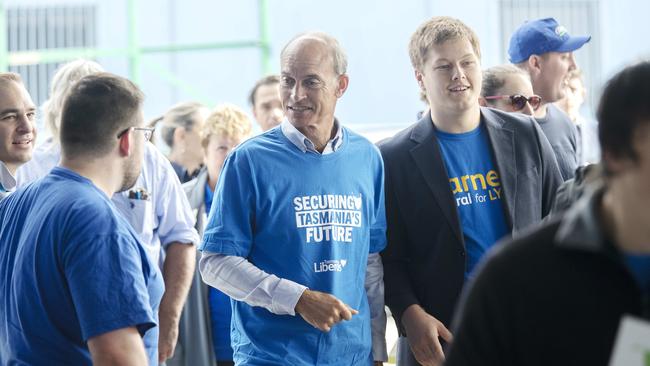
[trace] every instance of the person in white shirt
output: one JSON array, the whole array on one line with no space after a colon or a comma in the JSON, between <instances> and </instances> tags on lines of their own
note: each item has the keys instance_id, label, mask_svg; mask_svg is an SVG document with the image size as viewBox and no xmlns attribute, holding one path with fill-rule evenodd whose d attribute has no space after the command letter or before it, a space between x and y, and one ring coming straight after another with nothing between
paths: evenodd
<instances>
[{"instance_id":1,"label":"person in white shirt","mask_svg":"<svg viewBox=\"0 0 650 366\"><path fill-rule=\"evenodd\" d=\"M134 186L126 191L115 194L112 199L116 207L126 218L138 234L153 263L158 263L162 269L165 286L165 291L160 305L159 318L160 323L159 352L159 361L163 362L173 355L178 336L178 326L182 309L190 286L195 266L196 245L199 240L194 224L193 215L175 172L166 157L151 144L147 142L145 150L142 170ZM62 108L67 93L78 80L87 75L104 71L102 67L95 62L84 60L76 60L62 66L55 74L52 81L50 97L43 107L46 126L50 129L52 137L36 149L33 160L19 169L17 175L17 182L19 187L44 176L59 163L61 152L58 132Z\"/></svg>"},{"instance_id":2,"label":"person in white shirt","mask_svg":"<svg viewBox=\"0 0 650 366\"><path fill-rule=\"evenodd\" d=\"M37 134L34 123L36 108L19 75L14 73L0 73L0 200L5 197L16 188L15 176L17 168L31 159L35 140Z\"/></svg>"}]
</instances>

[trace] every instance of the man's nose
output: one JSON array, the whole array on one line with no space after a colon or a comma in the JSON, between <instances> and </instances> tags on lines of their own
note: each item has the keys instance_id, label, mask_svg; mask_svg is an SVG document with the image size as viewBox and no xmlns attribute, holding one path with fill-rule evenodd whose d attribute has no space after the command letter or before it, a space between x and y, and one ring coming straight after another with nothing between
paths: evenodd
<instances>
[{"instance_id":1,"label":"man's nose","mask_svg":"<svg viewBox=\"0 0 650 366\"><path fill-rule=\"evenodd\" d=\"M574 70L577 68L577 64L573 52L571 52L569 56L570 65L569 68L570 71Z\"/></svg>"},{"instance_id":2,"label":"man's nose","mask_svg":"<svg viewBox=\"0 0 650 366\"><path fill-rule=\"evenodd\" d=\"M30 133L32 132L34 128L34 124L33 120L29 118L26 114L21 114L18 116L17 123L17 131L24 133Z\"/></svg>"},{"instance_id":3,"label":"man's nose","mask_svg":"<svg viewBox=\"0 0 650 366\"><path fill-rule=\"evenodd\" d=\"M452 66L453 70L452 71L452 80L461 80L466 79L466 76L463 69L458 65L457 64Z\"/></svg>"}]
</instances>

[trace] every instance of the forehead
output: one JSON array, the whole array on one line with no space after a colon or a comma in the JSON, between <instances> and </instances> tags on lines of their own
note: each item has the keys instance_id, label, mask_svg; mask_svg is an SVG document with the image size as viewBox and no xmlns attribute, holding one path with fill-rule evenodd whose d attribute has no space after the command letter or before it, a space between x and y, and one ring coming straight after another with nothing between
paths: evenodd
<instances>
[{"instance_id":1,"label":"forehead","mask_svg":"<svg viewBox=\"0 0 650 366\"><path fill-rule=\"evenodd\" d=\"M0 81L0 109L17 108L15 109L26 108L24 109L34 108L34 104L29 94L23 85L14 81Z\"/></svg>"},{"instance_id":2,"label":"forehead","mask_svg":"<svg viewBox=\"0 0 650 366\"><path fill-rule=\"evenodd\" d=\"M502 91L507 91L507 94L520 94L529 95L533 93L532 85L529 79L525 75L513 73L505 74L504 78L505 82Z\"/></svg>"},{"instance_id":3,"label":"forehead","mask_svg":"<svg viewBox=\"0 0 650 366\"><path fill-rule=\"evenodd\" d=\"M463 37L462 38L452 39L436 44L435 43L430 46L428 51L425 56L424 63L431 62L433 63L444 60L457 60L466 57L471 57L478 58L469 40Z\"/></svg>"},{"instance_id":4,"label":"forehead","mask_svg":"<svg viewBox=\"0 0 650 366\"><path fill-rule=\"evenodd\" d=\"M322 75L334 72L333 67L333 61L331 51L327 45L322 40L310 38L294 40L286 49L281 60L281 66L282 74L287 75L295 76L318 75Z\"/></svg>"},{"instance_id":5,"label":"forehead","mask_svg":"<svg viewBox=\"0 0 650 366\"><path fill-rule=\"evenodd\" d=\"M275 99L280 100L279 89L279 83L266 84L259 86L255 93L255 98L256 104L270 101Z\"/></svg>"}]
</instances>

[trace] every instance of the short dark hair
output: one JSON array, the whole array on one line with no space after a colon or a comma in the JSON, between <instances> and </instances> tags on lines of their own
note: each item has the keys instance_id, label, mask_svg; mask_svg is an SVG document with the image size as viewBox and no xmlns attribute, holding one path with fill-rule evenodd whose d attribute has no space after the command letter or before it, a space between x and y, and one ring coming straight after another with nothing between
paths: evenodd
<instances>
[{"instance_id":1,"label":"short dark hair","mask_svg":"<svg viewBox=\"0 0 650 366\"><path fill-rule=\"evenodd\" d=\"M602 94L597 112L597 117L599 124L599 138L603 153L607 153L616 158L628 158L636 161L638 157L632 146L634 135L641 125L650 123L650 71L650 61L644 61L637 64L627 67L618 73L607 82ZM607 162L603 161L608 172Z\"/></svg>"},{"instance_id":2,"label":"short dark hair","mask_svg":"<svg viewBox=\"0 0 650 366\"><path fill-rule=\"evenodd\" d=\"M262 86L269 85L278 84L280 83L280 79L279 75L268 75L257 81L255 85L251 91L249 97L249 101L250 105L254 107L255 105L255 95L258 89Z\"/></svg>"},{"instance_id":3,"label":"short dark hair","mask_svg":"<svg viewBox=\"0 0 650 366\"><path fill-rule=\"evenodd\" d=\"M97 157L103 156L110 152L117 142L117 136L120 131L134 125L134 119L138 118L144 96L138 87L127 79L113 74L102 72L83 77L74 85L64 101L61 118L61 145L63 153L68 156L76 156L82 154Z\"/></svg>"}]
</instances>

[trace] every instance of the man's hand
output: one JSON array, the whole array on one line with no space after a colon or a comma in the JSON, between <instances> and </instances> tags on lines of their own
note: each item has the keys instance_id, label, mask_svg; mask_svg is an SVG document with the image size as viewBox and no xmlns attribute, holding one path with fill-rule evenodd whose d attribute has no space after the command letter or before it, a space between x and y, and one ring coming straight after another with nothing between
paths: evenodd
<instances>
[{"instance_id":1,"label":"man's hand","mask_svg":"<svg viewBox=\"0 0 650 366\"><path fill-rule=\"evenodd\" d=\"M329 294L317 291L312 291L307 289L302 294L295 307L295 311L301 315L305 321L322 331L329 332L332 326L343 320L350 320L352 316L358 314L358 311L351 308L335 297Z\"/></svg>"},{"instance_id":2,"label":"man's hand","mask_svg":"<svg viewBox=\"0 0 650 366\"><path fill-rule=\"evenodd\" d=\"M440 336L446 341L450 343L453 338L451 333L440 321L428 314L418 305L414 304L407 308L402 317L402 323L405 328L408 341L414 356L418 362L424 366L434 366L441 365L445 358L439 339Z\"/></svg>"},{"instance_id":3,"label":"man's hand","mask_svg":"<svg viewBox=\"0 0 650 366\"><path fill-rule=\"evenodd\" d=\"M159 362L162 363L173 356L178 338L178 333L179 321L171 317L160 314L159 323L159 339L158 348Z\"/></svg>"}]
</instances>

